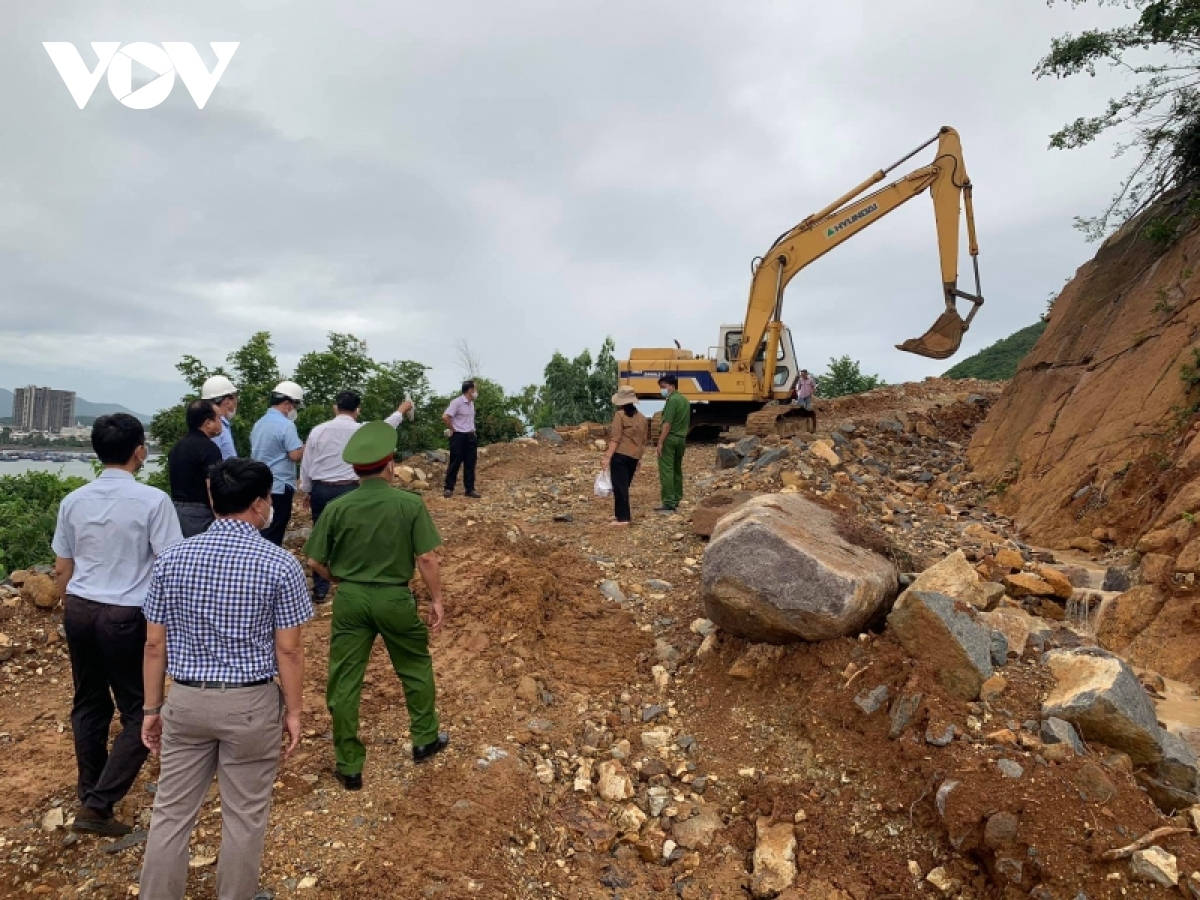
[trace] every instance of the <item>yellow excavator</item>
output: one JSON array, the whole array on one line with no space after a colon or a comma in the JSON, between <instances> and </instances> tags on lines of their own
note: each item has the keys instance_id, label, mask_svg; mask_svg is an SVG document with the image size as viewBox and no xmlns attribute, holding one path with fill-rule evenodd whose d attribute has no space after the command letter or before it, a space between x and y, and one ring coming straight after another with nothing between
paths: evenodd
<instances>
[{"instance_id":1,"label":"yellow excavator","mask_svg":"<svg viewBox=\"0 0 1200 900\"><path fill-rule=\"evenodd\" d=\"M789 436L799 430L801 410L788 404L798 371L791 333L781 320L784 289L798 272L928 188L933 200L942 277L945 309L926 334L897 345L898 349L934 359L946 359L958 351L962 338L983 301L979 284L978 254L970 183L963 159L959 134L952 128L943 126L935 136L780 236L763 257L756 258L744 323L721 326L718 344L703 355L679 348L630 349L629 359L620 363L620 380L644 399L659 398L658 379L667 372L677 375L680 391L692 404L692 432L745 424L748 434ZM975 282L974 295L958 289L960 197L964 205ZM888 174L934 143L938 144L934 161L863 197L864 192L885 179ZM957 301L961 299L973 304L965 319L958 314Z\"/></svg>"}]
</instances>

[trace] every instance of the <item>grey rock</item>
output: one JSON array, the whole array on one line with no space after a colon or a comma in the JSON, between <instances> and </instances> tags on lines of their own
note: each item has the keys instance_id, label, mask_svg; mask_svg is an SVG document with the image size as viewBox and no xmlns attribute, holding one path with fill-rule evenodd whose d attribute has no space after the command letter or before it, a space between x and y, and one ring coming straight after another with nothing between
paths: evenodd
<instances>
[{"instance_id":1,"label":"grey rock","mask_svg":"<svg viewBox=\"0 0 1200 900\"><path fill-rule=\"evenodd\" d=\"M102 849L105 853L112 854L118 853L143 843L147 840L148 835L148 831L144 830L138 830L122 837L115 842L103 846Z\"/></svg>"},{"instance_id":2,"label":"grey rock","mask_svg":"<svg viewBox=\"0 0 1200 900\"><path fill-rule=\"evenodd\" d=\"M707 789L709 778L707 775L696 776L691 785L691 788L693 792L699 795L703 795Z\"/></svg>"},{"instance_id":3,"label":"grey rock","mask_svg":"<svg viewBox=\"0 0 1200 900\"><path fill-rule=\"evenodd\" d=\"M1114 591L1125 592L1130 590L1136 585L1135 569L1127 566L1114 566L1107 568L1101 589L1105 591Z\"/></svg>"},{"instance_id":4,"label":"grey rock","mask_svg":"<svg viewBox=\"0 0 1200 900\"><path fill-rule=\"evenodd\" d=\"M904 427L899 421L892 419L882 419L877 424L878 430L896 433L904 433Z\"/></svg>"},{"instance_id":5,"label":"grey rock","mask_svg":"<svg viewBox=\"0 0 1200 900\"><path fill-rule=\"evenodd\" d=\"M1021 778L1024 773L1024 768L1014 761L1006 759L1002 759L997 762L997 767L1004 776L1009 778L1016 779Z\"/></svg>"},{"instance_id":6,"label":"grey rock","mask_svg":"<svg viewBox=\"0 0 1200 900\"><path fill-rule=\"evenodd\" d=\"M892 705L889 713L890 719L889 738L894 739L899 738L912 722L921 704L923 697L921 693L901 695Z\"/></svg>"},{"instance_id":7,"label":"grey rock","mask_svg":"<svg viewBox=\"0 0 1200 900\"><path fill-rule=\"evenodd\" d=\"M1023 879L1023 865L1022 861L1008 857L1002 857L997 860L996 867L998 874L1013 884L1020 885Z\"/></svg>"},{"instance_id":8,"label":"grey rock","mask_svg":"<svg viewBox=\"0 0 1200 900\"><path fill-rule=\"evenodd\" d=\"M1163 758L1155 709L1153 703L1131 668L1117 656L1099 648L1088 647L1047 652L1043 660L1055 677L1056 685L1044 702L1042 712L1044 718L1061 718L1075 725L1084 739L1098 742L1127 753L1136 765L1154 764Z\"/></svg>"},{"instance_id":9,"label":"grey rock","mask_svg":"<svg viewBox=\"0 0 1200 900\"><path fill-rule=\"evenodd\" d=\"M740 461L741 457L734 448L726 446L719 446L717 449L716 468L719 470L726 470L736 468Z\"/></svg>"},{"instance_id":10,"label":"grey rock","mask_svg":"<svg viewBox=\"0 0 1200 900\"><path fill-rule=\"evenodd\" d=\"M940 816L945 818L946 812L946 807L950 794L959 786L960 782L953 780L946 780L939 788L935 796L935 804Z\"/></svg>"},{"instance_id":11,"label":"grey rock","mask_svg":"<svg viewBox=\"0 0 1200 900\"><path fill-rule=\"evenodd\" d=\"M789 450L785 447L778 447L767 451L760 456L754 463L751 469L755 471L766 468L775 463L787 457Z\"/></svg>"},{"instance_id":12,"label":"grey rock","mask_svg":"<svg viewBox=\"0 0 1200 900\"><path fill-rule=\"evenodd\" d=\"M667 714L667 707L660 705L654 705L643 708L641 716L643 722L648 722Z\"/></svg>"},{"instance_id":13,"label":"grey rock","mask_svg":"<svg viewBox=\"0 0 1200 900\"><path fill-rule=\"evenodd\" d=\"M993 667L998 668L1005 666L1007 662L1008 654L1008 641L1006 636L998 630L995 630L990 632L990 656Z\"/></svg>"},{"instance_id":14,"label":"grey rock","mask_svg":"<svg viewBox=\"0 0 1200 900\"><path fill-rule=\"evenodd\" d=\"M645 583L646 587L651 591L663 593L672 590L673 586L671 583L658 579L648 579Z\"/></svg>"},{"instance_id":15,"label":"grey rock","mask_svg":"<svg viewBox=\"0 0 1200 900\"><path fill-rule=\"evenodd\" d=\"M621 590L617 582L612 580L606 580L601 582L599 588L602 594L607 598L616 602L621 603L627 602L627 599Z\"/></svg>"},{"instance_id":16,"label":"grey rock","mask_svg":"<svg viewBox=\"0 0 1200 900\"><path fill-rule=\"evenodd\" d=\"M911 588L900 597L888 618L888 625L909 654L930 664L943 687L961 699L976 700L983 683L993 672L991 657L992 644L991 631L979 622L976 613L964 604L959 604L943 594L921 591Z\"/></svg>"},{"instance_id":17,"label":"grey rock","mask_svg":"<svg viewBox=\"0 0 1200 900\"><path fill-rule=\"evenodd\" d=\"M993 849L997 849L1001 847L1015 842L1019 823L1017 816L1010 812L1000 811L990 816L987 821L984 833L984 843Z\"/></svg>"},{"instance_id":18,"label":"grey rock","mask_svg":"<svg viewBox=\"0 0 1200 900\"><path fill-rule=\"evenodd\" d=\"M1159 745L1162 752L1162 758L1156 765L1156 773L1159 779L1183 791L1195 793L1197 789L1197 758L1189 745L1179 736L1160 728Z\"/></svg>"},{"instance_id":19,"label":"grey rock","mask_svg":"<svg viewBox=\"0 0 1200 900\"><path fill-rule=\"evenodd\" d=\"M537 430L535 437L539 440L552 445L560 445L564 443L564 438L552 428L542 428Z\"/></svg>"},{"instance_id":20,"label":"grey rock","mask_svg":"<svg viewBox=\"0 0 1200 900\"><path fill-rule=\"evenodd\" d=\"M656 657L662 662L673 663L679 660L679 651L672 645L668 642L660 638L655 641L655 651Z\"/></svg>"},{"instance_id":21,"label":"grey rock","mask_svg":"<svg viewBox=\"0 0 1200 900\"><path fill-rule=\"evenodd\" d=\"M1166 815L1172 815L1180 811L1184 811L1200 803L1200 798L1194 793L1180 789L1160 779L1154 777L1148 772L1143 770L1135 773L1135 778L1158 808Z\"/></svg>"},{"instance_id":22,"label":"grey rock","mask_svg":"<svg viewBox=\"0 0 1200 900\"><path fill-rule=\"evenodd\" d=\"M757 436L749 436L741 439L734 445L735 452L741 457L746 457L753 453L762 443L761 438Z\"/></svg>"},{"instance_id":23,"label":"grey rock","mask_svg":"<svg viewBox=\"0 0 1200 900\"><path fill-rule=\"evenodd\" d=\"M752 499L719 521L703 557L702 589L706 615L723 630L756 642L784 643L800 640L815 641L856 634L877 618L899 587L894 563L870 550L850 544L838 533L832 512L797 495L773 494Z\"/></svg>"},{"instance_id":24,"label":"grey rock","mask_svg":"<svg viewBox=\"0 0 1200 900\"><path fill-rule=\"evenodd\" d=\"M1040 738L1044 744L1056 744L1061 743L1069 745L1077 756L1085 754L1085 748L1074 727L1071 723L1056 717L1050 717L1041 723L1040 730Z\"/></svg>"},{"instance_id":25,"label":"grey rock","mask_svg":"<svg viewBox=\"0 0 1200 900\"><path fill-rule=\"evenodd\" d=\"M925 741L932 746L939 747L944 747L952 743L957 732L955 724L946 724L943 728L937 729L932 725L926 729L925 736Z\"/></svg>"},{"instance_id":26,"label":"grey rock","mask_svg":"<svg viewBox=\"0 0 1200 900\"><path fill-rule=\"evenodd\" d=\"M865 714L869 716L875 713L886 704L890 693L887 685L881 685L871 690L864 690L855 697L854 702Z\"/></svg>"},{"instance_id":27,"label":"grey rock","mask_svg":"<svg viewBox=\"0 0 1200 900\"><path fill-rule=\"evenodd\" d=\"M542 718L536 718L529 720L526 727L532 734L544 734L549 732L555 728L553 721Z\"/></svg>"}]
</instances>

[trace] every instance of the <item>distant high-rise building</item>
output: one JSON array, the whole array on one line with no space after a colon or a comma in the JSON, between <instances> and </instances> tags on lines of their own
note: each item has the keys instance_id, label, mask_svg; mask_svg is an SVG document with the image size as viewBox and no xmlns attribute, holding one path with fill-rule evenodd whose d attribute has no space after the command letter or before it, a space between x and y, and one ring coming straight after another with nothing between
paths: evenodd
<instances>
[{"instance_id":1,"label":"distant high-rise building","mask_svg":"<svg viewBox=\"0 0 1200 900\"><path fill-rule=\"evenodd\" d=\"M71 391L64 391L30 385L14 389L13 423L18 430L51 433L58 433L65 427L69 428L75 424L75 393Z\"/></svg>"}]
</instances>

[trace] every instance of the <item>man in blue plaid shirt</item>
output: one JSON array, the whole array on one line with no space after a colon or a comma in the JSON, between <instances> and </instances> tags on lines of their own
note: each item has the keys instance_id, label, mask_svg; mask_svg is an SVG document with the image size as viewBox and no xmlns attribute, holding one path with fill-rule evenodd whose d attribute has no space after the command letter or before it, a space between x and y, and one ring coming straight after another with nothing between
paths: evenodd
<instances>
[{"instance_id":1,"label":"man in blue plaid shirt","mask_svg":"<svg viewBox=\"0 0 1200 900\"><path fill-rule=\"evenodd\" d=\"M212 467L209 484L216 520L206 532L173 547L156 561L146 602L145 701L142 738L151 753L161 755L161 766L141 881L141 895L156 900L182 900L186 891L189 837L215 773L219 776L222 817L222 840L217 875L218 900L245 900L256 895L272 791L281 755L281 733L287 733L289 756L300 741L303 673L302 625L314 615L303 570L294 557L259 535L272 513L272 472L263 462L232 457ZM170 695L163 704L164 680L168 672L174 680Z\"/></svg>"}]
</instances>

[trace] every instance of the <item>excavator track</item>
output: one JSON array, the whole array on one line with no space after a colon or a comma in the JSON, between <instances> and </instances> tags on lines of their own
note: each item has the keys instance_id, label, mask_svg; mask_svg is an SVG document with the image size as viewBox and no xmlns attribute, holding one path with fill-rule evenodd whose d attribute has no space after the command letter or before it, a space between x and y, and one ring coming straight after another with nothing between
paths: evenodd
<instances>
[{"instance_id":1,"label":"excavator track","mask_svg":"<svg viewBox=\"0 0 1200 900\"><path fill-rule=\"evenodd\" d=\"M800 410L789 405L768 406L757 412L749 414L746 419L745 432L747 436L767 437L774 435L784 438L794 437L809 428L810 419L799 414Z\"/></svg>"}]
</instances>

